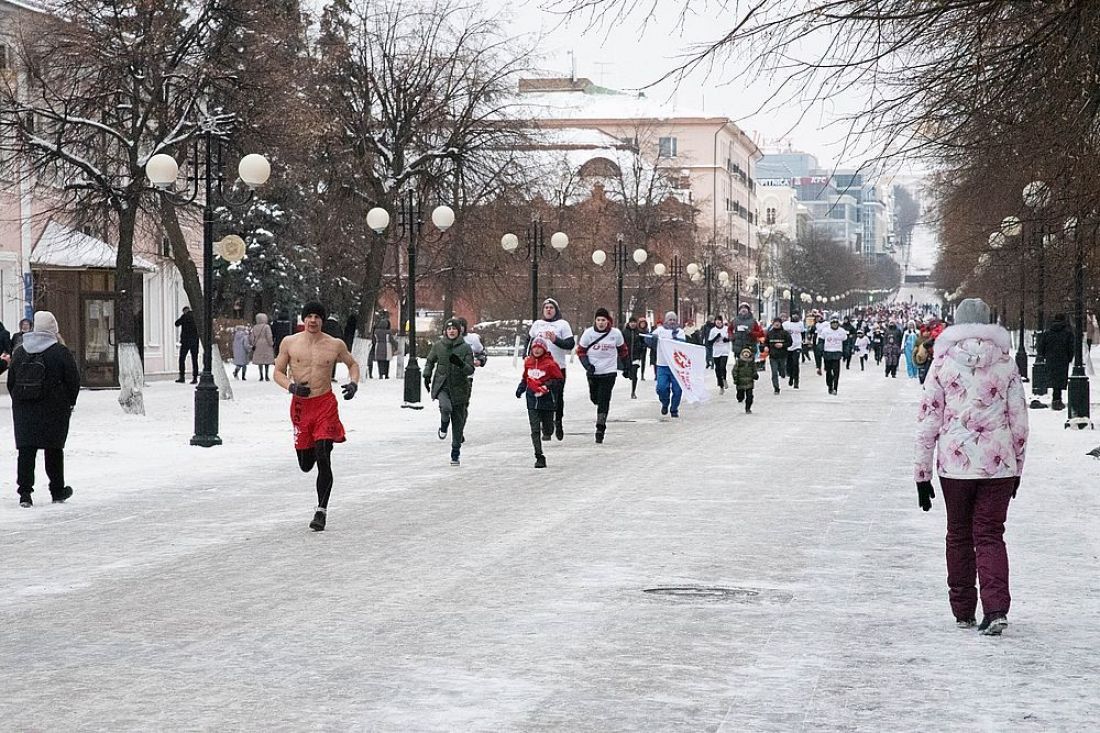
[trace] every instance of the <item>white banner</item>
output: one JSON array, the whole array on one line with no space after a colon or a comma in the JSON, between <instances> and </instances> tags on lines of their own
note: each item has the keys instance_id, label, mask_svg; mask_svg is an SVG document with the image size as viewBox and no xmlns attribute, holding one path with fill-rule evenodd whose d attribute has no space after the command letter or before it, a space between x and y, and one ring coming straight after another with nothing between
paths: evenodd
<instances>
[{"instance_id":1,"label":"white banner","mask_svg":"<svg viewBox=\"0 0 1100 733\"><path fill-rule=\"evenodd\" d=\"M659 339L658 344L662 359L668 364L674 377L683 389L683 398L690 403L706 401L709 397L706 387L706 349L702 346L669 339Z\"/></svg>"}]
</instances>

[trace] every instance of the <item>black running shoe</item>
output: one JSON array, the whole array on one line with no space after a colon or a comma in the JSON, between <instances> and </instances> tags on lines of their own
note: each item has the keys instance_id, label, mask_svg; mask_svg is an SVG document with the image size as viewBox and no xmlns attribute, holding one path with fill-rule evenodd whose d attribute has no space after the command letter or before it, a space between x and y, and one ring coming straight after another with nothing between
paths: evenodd
<instances>
[{"instance_id":1,"label":"black running shoe","mask_svg":"<svg viewBox=\"0 0 1100 733\"><path fill-rule=\"evenodd\" d=\"M73 495L73 489L68 486L64 486L58 493L53 495L52 498L53 503L63 503Z\"/></svg>"},{"instance_id":2,"label":"black running shoe","mask_svg":"<svg viewBox=\"0 0 1100 733\"><path fill-rule=\"evenodd\" d=\"M1000 636L1008 624L1006 615L1002 613L994 613L990 614L986 614L978 627L978 631L983 635L990 636Z\"/></svg>"},{"instance_id":3,"label":"black running shoe","mask_svg":"<svg viewBox=\"0 0 1100 733\"><path fill-rule=\"evenodd\" d=\"M537 455L535 463L534 468L538 469L547 467L546 459L544 455Z\"/></svg>"},{"instance_id":4,"label":"black running shoe","mask_svg":"<svg viewBox=\"0 0 1100 733\"><path fill-rule=\"evenodd\" d=\"M562 441L564 438L564 433L563 426L560 422L555 425L555 437L558 441Z\"/></svg>"},{"instance_id":5,"label":"black running shoe","mask_svg":"<svg viewBox=\"0 0 1100 733\"><path fill-rule=\"evenodd\" d=\"M664 415L668 415L669 411L669 410L668 406L664 405L662 405L661 410L661 414Z\"/></svg>"},{"instance_id":6,"label":"black running shoe","mask_svg":"<svg viewBox=\"0 0 1100 733\"><path fill-rule=\"evenodd\" d=\"M33 502L29 494L20 494L20 499L19 506L23 508L29 508L33 506Z\"/></svg>"},{"instance_id":7,"label":"black running shoe","mask_svg":"<svg viewBox=\"0 0 1100 733\"><path fill-rule=\"evenodd\" d=\"M437 435L440 440L444 440L448 436L449 424L445 423L441 423L441 424L437 431Z\"/></svg>"},{"instance_id":8,"label":"black running shoe","mask_svg":"<svg viewBox=\"0 0 1100 733\"><path fill-rule=\"evenodd\" d=\"M310 529L316 532L324 531L326 524L327 509L319 508L315 512L314 516L309 525Z\"/></svg>"}]
</instances>

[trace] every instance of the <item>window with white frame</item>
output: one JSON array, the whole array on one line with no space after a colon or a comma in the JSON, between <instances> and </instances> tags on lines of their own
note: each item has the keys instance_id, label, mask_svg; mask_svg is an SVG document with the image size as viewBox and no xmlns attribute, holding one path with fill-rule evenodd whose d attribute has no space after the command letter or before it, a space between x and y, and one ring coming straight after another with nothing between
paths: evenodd
<instances>
[{"instance_id":1,"label":"window with white frame","mask_svg":"<svg viewBox=\"0 0 1100 733\"><path fill-rule=\"evenodd\" d=\"M659 156L663 158L677 157L677 138L670 136L659 137L658 145L659 147Z\"/></svg>"}]
</instances>

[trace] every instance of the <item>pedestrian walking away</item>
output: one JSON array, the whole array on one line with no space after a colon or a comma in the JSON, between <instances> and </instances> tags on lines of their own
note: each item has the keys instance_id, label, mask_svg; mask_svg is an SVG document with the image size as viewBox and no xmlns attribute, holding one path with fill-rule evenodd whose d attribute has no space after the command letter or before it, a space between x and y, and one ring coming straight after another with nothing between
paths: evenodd
<instances>
[{"instance_id":1,"label":"pedestrian walking away","mask_svg":"<svg viewBox=\"0 0 1100 733\"><path fill-rule=\"evenodd\" d=\"M1011 337L1002 326L989 323L989 307L979 299L965 299L955 309L955 324L945 329L937 340L937 353L932 362L917 415L915 478L920 508L928 512L935 495L932 479L934 459L947 512L946 556L950 606L959 627L975 626L978 583L984 617L978 628L985 635L1000 635L1006 625L1011 602L1007 551L1003 538L1009 502L1016 496L1023 470L1028 434L1027 402L1022 383L1011 352Z\"/></svg>"},{"instance_id":2,"label":"pedestrian walking away","mask_svg":"<svg viewBox=\"0 0 1100 733\"><path fill-rule=\"evenodd\" d=\"M462 326L457 319L452 318L445 323L441 337L432 345L425 363L424 383L432 399L438 402L440 414L440 427L436 434L441 440L446 439L449 429L451 437L450 461L452 466L459 466L461 449L464 439L464 430L467 420L471 386L470 378L475 370L473 352L462 337Z\"/></svg>"},{"instance_id":3,"label":"pedestrian walking away","mask_svg":"<svg viewBox=\"0 0 1100 733\"><path fill-rule=\"evenodd\" d=\"M234 327L232 340L233 358L235 368L233 373L235 378L239 378L243 380L247 380L247 368L251 358L251 340L249 326L240 324Z\"/></svg>"},{"instance_id":4,"label":"pedestrian walking away","mask_svg":"<svg viewBox=\"0 0 1100 733\"><path fill-rule=\"evenodd\" d=\"M719 393L724 395L727 384L728 361L731 350L731 335L722 315L716 315L708 335L710 352L712 357Z\"/></svg>"},{"instance_id":5,"label":"pedestrian walking away","mask_svg":"<svg viewBox=\"0 0 1100 733\"><path fill-rule=\"evenodd\" d=\"M804 349L806 329L799 312L793 312L788 321L784 322L783 327L791 336L791 342L788 350L787 369L788 385L799 390L800 380L800 363L806 358Z\"/></svg>"},{"instance_id":6,"label":"pedestrian walking away","mask_svg":"<svg viewBox=\"0 0 1100 733\"><path fill-rule=\"evenodd\" d=\"M389 379L390 373L390 363L397 350L397 343L394 337L388 316L383 314L376 321L373 333L370 362L377 365L379 379Z\"/></svg>"},{"instance_id":7,"label":"pedestrian walking away","mask_svg":"<svg viewBox=\"0 0 1100 733\"><path fill-rule=\"evenodd\" d=\"M526 405L528 413L531 439L536 461L534 468L545 468L547 464L543 449L543 443L551 439L555 412L553 383L562 379L560 368L549 353L549 344L539 336L531 342L529 353L524 362L524 370L516 392L517 399L526 396Z\"/></svg>"},{"instance_id":8,"label":"pedestrian walking away","mask_svg":"<svg viewBox=\"0 0 1100 733\"><path fill-rule=\"evenodd\" d=\"M647 339L656 353L656 392L661 405L661 415L669 415L673 418L679 418L679 409L682 398L682 387L676 379L657 345L660 340L668 339L680 341L686 341L684 330L680 328L678 315L674 311L670 311L665 314L663 322L651 333Z\"/></svg>"},{"instance_id":9,"label":"pedestrian walking away","mask_svg":"<svg viewBox=\"0 0 1100 733\"><path fill-rule=\"evenodd\" d=\"M627 366L628 348L622 333L613 324L613 320L608 310L601 307L595 311L593 324L583 332L576 346L576 354L585 370L588 383L590 400L596 407L595 440L597 444L603 443L613 389L621 367L625 376L630 377Z\"/></svg>"},{"instance_id":10,"label":"pedestrian walking away","mask_svg":"<svg viewBox=\"0 0 1100 733\"><path fill-rule=\"evenodd\" d=\"M905 358L907 370L907 375L910 379L918 377L918 370L916 362L914 360L914 352L917 344L918 334L915 321L910 320L905 331L903 332L901 344L902 352Z\"/></svg>"},{"instance_id":11,"label":"pedestrian walking away","mask_svg":"<svg viewBox=\"0 0 1100 733\"><path fill-rule=\"evenodd\" d=\"M271 325L273 340L273 350L277 357L281 347L282 340L293 333L293 324L291 323L289 313L285 311L280 311L276 319Z\"/></svg>"},{"instance_id":12,"label":"pedestrian walking away","mask_svg":"<svg viewBox=\"0 0 1100 733\"><path fill-rule=\"evenodd\" d=\"M345 430L340 420L337 400L332 391L330 375L336 362L346 364L350 380L341 388L345 400L353 399L357 393L360 371L342 339L330 336L322 331L326 315L326 308L318 302L306 303L302 311L303 331L284 338L275 365L274 382L291 394L290 414L298 463L301 470L307 473L316 468L317 507L309 527L318 533L326 528L328 505L334 481L331 456L335 444L345 442Z\"/></svg>"},{"instance_id":13,"label":"pedestrian walking away","mask_svg":"<svg viewBox=\"0 0 1100 733\"><path fill-rule=\"evenodd\" d=\"M1062 399L1063 391L1067 388L1070 366L1073 361L1076 340L1064 313L1058 313L1050 326L1040 339L1041 354L1047 359L1047 373L1048 385L1052 391L1051 409L1058 411L1066 409Z\"/></svg>"},{"instance_id":14,"label":"pedestrian walking away","mask_svg":"<svg viewBox=\"0 0 1100 733\"><path fill-rule=\"evenodd\" d=\"M72 496L74 490L65 484L64 467L64 451L69 431L71 415L76 404L80 388L80 376L75 359L61 338L56 319L50 311L39 311L34 314L33 331L23 333L20 345L0 363L0 373L7 370L7 386L12 405L15 443L17 451L17 490L22 508L32 507L38 450L44 451L46 473L53 502L62 503Z\"/></svg>"},{"instance_id":15,"label":"pedestrian walking away","mask_svg":"<svg viewBox=\"0 0 1100 733\"><path fill-rule=\"evenodd\" d=\"M175 327L180 329L179 341L180 345L179 356L179 375L176 383L185 383L185 369L187 356L190 355L193 376L192 383L198 383L198 365L199 333L190 307L184 306L180 316L175 322Z\"/></svg>"},{"instance_id":16,"label":"pedestrian walking away","mask_svg":"<svg viewBox=\"0 0 1100 733\"><path fill-rule=\"evenodd\" d=\"M743 402L745 406L745 414L751 414L752 410L755 381L759 378L759 372L756 367L753 350L749 347L744 347L735 363L732 376L736 390L736 395L738 402Z\"/></svg>"},{"instance_id":17,"label":"pedestrian walking away","mask_svg":"<svg viewBox=\"0 0 1100 733\"><path fill-rule=\"evenodd\" d=\"M564 387L567 376L565 359L569 352L574 349L576 342L571 326L562 316L558 302L552 298L548 298L543 302L542 318L533 322L528 335L531 342L536 337L542 337L546 342L552 356L562 372L562 381L555 383L555 436L560 442L564 437L563 419L564 415Z\"/></svg>"},{"instance_id":18,"label":"pedestrian walking away","mask_svg":"<svg viewBox=\"0 0 1100 733\"><path fill-rule=\"evenodd\" d=\"M272 330L269 324L267 314L260 313L255 316L255 324L250 331L250 342L252 350L251 362L258 367L260 381L271 381L270 376L271 365L274 364L275 359L274 340Z\"/></svg>"},{"instance_id":19,"label":"pedestrian walking away","mask_svg":"<svg viewBox=\"0 0 1100 733\"><path fill-rule=\"evenodd\" d=\"M818 330L817 338L821 348L827 387L830 395L838 395L838 387L841 365L845 353L844 346L849 337L848 332L840 326L839 319L834 315L827 326Z\"/></svg>"},{"instance_id":20,"label":"pedestrian walking away","mask_svg":"<svg viewBox=\"0 0 1100 733\"><path fill-rule=\"evenodd\" d=\"M768 362L770 366L771 378L774 394L780 394L780 379L787 379L787 369L789 362L789 354L793 344L792 336L784 326L781 318L777 317L772 320L771 326L765 335L765 340L768 350Z\"/></svg>"}]
</instances>

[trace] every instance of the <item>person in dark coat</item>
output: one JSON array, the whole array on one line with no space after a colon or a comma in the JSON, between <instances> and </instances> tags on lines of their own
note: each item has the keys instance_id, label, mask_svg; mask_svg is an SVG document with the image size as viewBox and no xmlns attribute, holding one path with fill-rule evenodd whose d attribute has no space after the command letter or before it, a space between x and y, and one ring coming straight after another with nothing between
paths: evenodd
<instances>
[{"instance_id":1,"label":"person in dark coat","mask_svg":"<svg viewBox=\"0 0 1100 733\"><path fill-rule=\"evenodd\" d=\"M637 399L636 391L640 371L642 367L642 361L647 350L645 342L641 335L639 320L636 316L631 316L622 332L628 348L628 357L624 361L623 374L631 381L631 399Z\"/></svg>"},{"instance_id":2,"label":"person in dark coat","mask_svg":"<svg viewBox=\"0 0 1100 733\"><path fill-rule=\"evenodd\" d=\"M397 343L393 335L388 317L383 317L376 322L372 340L371 363L378 363L378 379L390 379L390 363L397 352Z\"/></svg>"},{"instance_id":3,"label":"person in dark coat","mask_svg":"<svg viewBox=\"0 0 1100 733\"><path fill-rule=\"evenodd\" d=\"M33 328L32 320L24 318L19 321L19 331L12 335L11 336L11 345L12 351L7 353L13 353L15 348L21 344L24 334L30 332Z\"/></svg>"},{"instance_id":4,"label":"person in dark coat","mask_svg":"<svg viewBox=\"0 0 1100 733\"><path fill-rule=\"evenodd\" d=\"M48 311L35 312L33 332L25 333L21 344L6 363L8 392L11 397L16 448L18 452L17 489L22 507L31 507L35 480L35 467L38 450L43 448L50 492L54 502L65 502L74 492L64 482L64 449L68 434L71 414L79 395L80 377L74 357L60 339L56 318Z\"/></svg>"},{"instance_id":5,"label":"person in dark coat","mask_svg":"<svg viewBox=\"0 0 1100 733\"><path fill-rule=\"evenodd\" d=\"M0 354L11 354L14 348L10 332L4 327L3 323L0 323Z\"/></svg>"},{"instance_id":6,"label":"person in dark coat","mask_svg":"<svg viewBox=\"0 0 1100 733\"><path fill-rule=\"evenodd\" d=\"M184 305L181 315L175 322L175 327L180 328L179 377L175 382L180 383L185 383L185 364L187 355L190 353L193 377L192 384L197 383L198 379L198 367L199 333L190 307Z\"/></svg>"},{"instance_id":7,"label":"person in dark coat","mask_svg":"<svg viewBox=\"0 0 1100 733\"><path fill-rule=\"evenodd\" d=\"M276 320L271 325L272 334L274 342L274 352L276 357L278 356L280 347L282 340L293 333L293 324L291 323L288 311L282 311L278 313Z\"/></svg>"},{"instance_id":8,"label":"person in dark coat","mask_svg":"<svg viewBox=\"0 0 1100 733\"><path fill-rule=\"evenodd\" d=\"M323 333L338 340L343 340L343 330L338 321L335 315L329 315L323 323L322 328ZM334 362L332 368L331 377L331 381L336 382L336 363Z\"/></svg>"},{"instance_id":9,"label":"person in dark coat","mask_svg":"<svg viewBox=\"0 0 1100 733\"><path fill-rule=\"evenodd\" d=\"M471 387L469 378L475 371L472 351L462 337L461 323L452 318L446 322L441 336L432 346L426 360L423 375L424 383L432 399L438 401L441 421L437 435L441 440L446 438L449 428L451 432L451 465L460 466L460 453L464 429L467 419Z\"/></svg>"},{"instance_id":10,"label":"person in dark coat","mask_svg":"<svg viewBox=\"0 0 1100 733\"><path fill-rule=\"evenodd\" d=\"M1042 355L1046 357L1048 381L1053 394L1051 407L1055 410L1066 409L1061 395L1067 386L1070 366L1073 360L1075 339L1064 313L1059 313L1043 335L1040 342Z\"/></svg>"}]
</instances>

